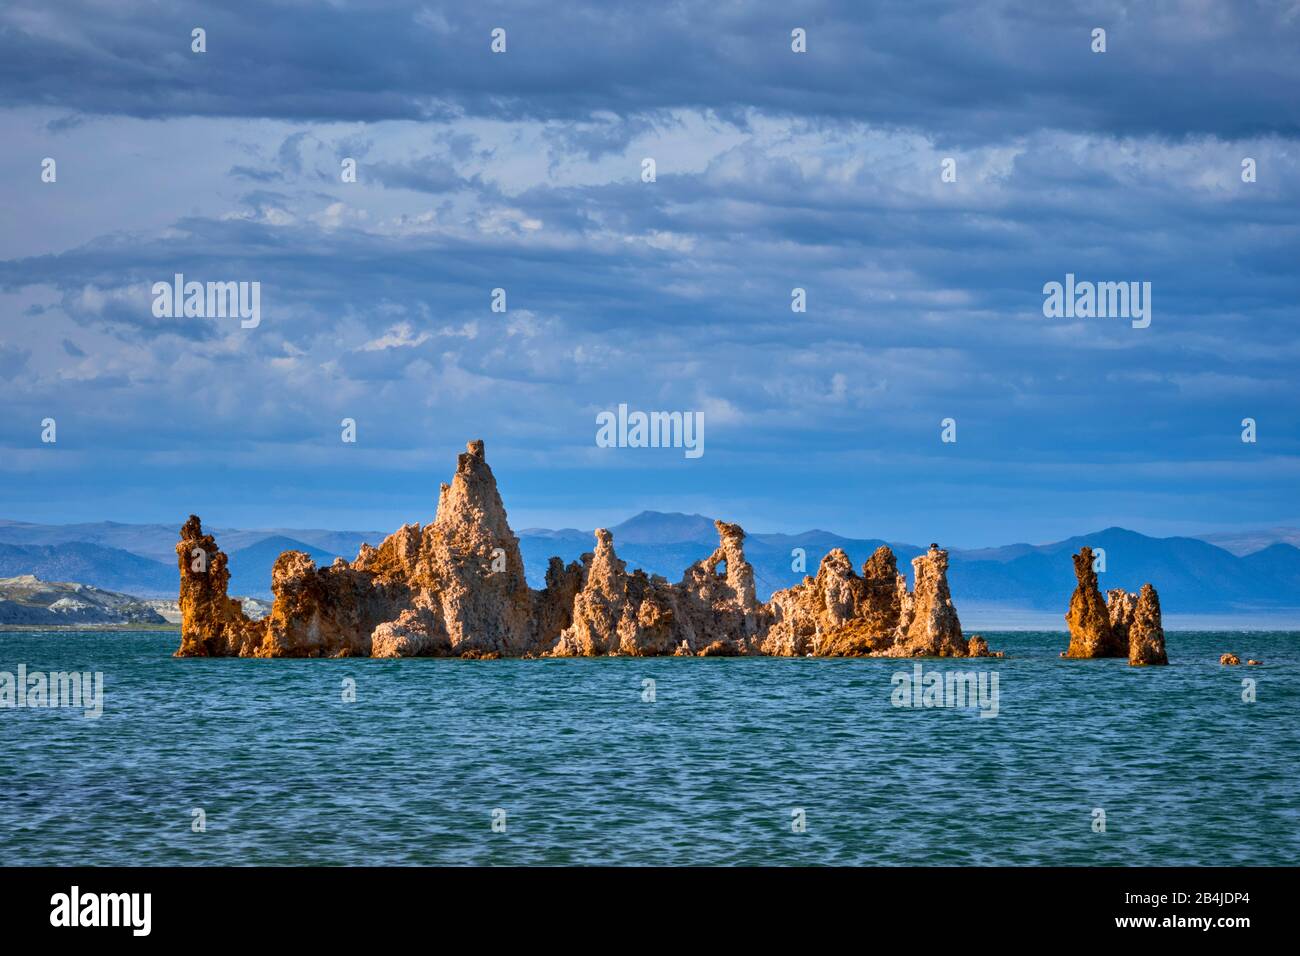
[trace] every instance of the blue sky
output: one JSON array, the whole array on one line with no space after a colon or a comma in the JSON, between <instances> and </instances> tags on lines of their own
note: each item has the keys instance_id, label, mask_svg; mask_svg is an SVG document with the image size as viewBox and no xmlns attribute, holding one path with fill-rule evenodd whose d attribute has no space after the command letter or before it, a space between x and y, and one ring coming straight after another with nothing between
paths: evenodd
<instances>
[{"instance_id":1,"label":"blue sky","mask_svg":"<svg viewBox=\"0 0 1300 956\"><path fill-rule=\"evenodd\" d=\"M429 518L467 438L484 438L515 527L609 525L647 507L728 517L755 531L825 528L848 534L963 546L1046 541L1116 524L1156 535L1299 523L1300 431L1295 370L1300 359L1300 3L893 4L474 4L318 2L182 4L14 1L0 11L0 517L45 521L180 521L193 510L215 525L384 529ZM1044 317L1042 286L1069 273L1096 281L1150 281L1153 323ZM624 402L634 409L704 412L706 452L596 447L596 414ZM195 280L261 282L263 322L153 316L150 286L178 271ZM792 28L807 29L807 54L790 52ZM790 312L793 287L807 289L808 312ZM342 418L357 420L357 443L340 442ZM191 53L192 28L207 30L207 53ZM357 160L357 183L340 182L341 160ZM491 289L506 289L508 312L490 311ZM44 418L57 420L58 443L40 442ZM1258 442L1240 441L1244 417L1258 421ZM941 420L957 420L957 442L940 442ZM1107 30L1107 52L1090 52L1093 28ZM506 53L489 51L494 27L506 29ZM41 182L43 158L57 160L57 182ZM1241 182L1242 158L1256 160L1257 182ZM643 158L656 160L656 182L641 182ZM946 157L956 159L957 182L940 181Z\"/></svg>"}]
</instances>

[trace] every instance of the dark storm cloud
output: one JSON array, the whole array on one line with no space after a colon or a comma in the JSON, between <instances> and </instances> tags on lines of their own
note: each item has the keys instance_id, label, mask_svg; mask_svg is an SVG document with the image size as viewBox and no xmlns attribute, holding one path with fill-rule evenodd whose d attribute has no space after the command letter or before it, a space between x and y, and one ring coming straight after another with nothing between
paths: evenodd
<instances>
[{"instance_id":1,"label":"dark storm cloud","mask_svg":"<svg viewBox=\"0 0 1300 956\"><path fill-rule=\"evenodd\" d=\"M518 118L586 119L605 112L621 119L587 135L586 149L595 155L633 134L657 110L686 107L741 119L748 109L798 117L820 116L928 129L942 142L971 142L1049 127L1123 134L1246 136L1300 131L1300 102L1293 94L1300 71L1300 18L1292 4L1260 0L1224 3L1072 3L1004 2L953 6L912 0L865 4L852 0L784 5L693 3L662 8L638 2L487 4L328 3L118 4L16 0L0 17L0 104L40 103L86 114L254 116L321 121L444 118L460 115ZM489 34L495 26L507 29L508 53L491 54ZM1107 29L1108 51L1095 55L1088 47L1093 27ZM808 30L808 54L790 52L790 30ZM190 53L190 30L207 29L207 53Z\"/></svg>"},{"instance_id":2,"label":"dark storm cloud","mask_svg":"<svg viewBox=\"0 0 1300 956\"><path fill-rule=\"evenodd\" d=\"M381 162L368 164L366 168L367 175L386 187L407 189L427 193L442 193L454 191L468 185L469 181L459 175L449 161L431 157L421 159L402 163Z\"/></svg>"}]
</instances>

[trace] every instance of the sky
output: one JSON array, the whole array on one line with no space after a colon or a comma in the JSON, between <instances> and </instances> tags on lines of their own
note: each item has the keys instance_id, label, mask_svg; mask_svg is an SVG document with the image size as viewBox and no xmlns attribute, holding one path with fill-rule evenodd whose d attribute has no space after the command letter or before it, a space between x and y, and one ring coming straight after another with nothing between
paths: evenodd
<instances>
[{"instance_id":1,"label":"sky","mask_svg":"<svg viewBox=\"0 0 1300 956\"><path fill-rule=\"evenodd\" d=\"M382 530L429 519L466 440L483 438L514 527L596 527L651 509L722 516L756 532L809 530L963 547L1052 540L1116 525L1159 536L1299 524L1300 2L672 3L139 2L8 0L0 23L0 518L36 521L176 522L193 511L215 526ZM155 316L153 284L185 279L260 283L260 324L244 329L237 318ZM702 414L705 450L597 446L597 415L617 408ZM1151 283L1151 321L1044 315L1044 285L1078 280Z\"/></svg>"}]
</instances>

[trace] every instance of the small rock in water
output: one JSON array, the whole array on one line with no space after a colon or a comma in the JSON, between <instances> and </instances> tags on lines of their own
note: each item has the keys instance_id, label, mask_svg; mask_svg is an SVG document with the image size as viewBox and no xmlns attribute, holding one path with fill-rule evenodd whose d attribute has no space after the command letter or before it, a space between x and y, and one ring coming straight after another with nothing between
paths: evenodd
<instances>
[{"instance_id":1,"label":"small rock in water","mask_svg":"<svg viewBox=\"0 0 1300 956\"><path fill-rule=\"evenodd\" d=\"M1239 658L1235 654L1228 652L1222 655L1220 659L1220 665L1239 665L1241 662Z\"/></svg>"}]
</instances>

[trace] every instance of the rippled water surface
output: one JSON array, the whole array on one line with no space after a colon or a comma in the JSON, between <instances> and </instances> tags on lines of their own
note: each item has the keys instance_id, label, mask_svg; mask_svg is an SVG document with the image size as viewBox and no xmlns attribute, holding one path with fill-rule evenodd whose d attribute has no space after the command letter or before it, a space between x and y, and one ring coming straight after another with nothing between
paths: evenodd
<instances>
[{"instance_id":1,"label":"rippled water surface","mask_svg":"<svg viewBox=\"0 0 1300 956\"><path fill-rule=\"evenodd\" d=\"M70 710L0 709L0 864L1296 864L1300 853L1300 633L1171 633L1168 668L1129 668L1124 661L1062 662L1063 634L988 634L1010 657L993 662L925 661L925 669L997 672L999 716L981 719L978 709L910 709L891 706L891 674L911 671L912 663L889 660L707 659L284 661L172 659L178 636L165 633L0 633L0 671L103 671L106 712L96 721ZM1266 661L1262 667L1221 667L1217 658L1225 649ZM1242 678L1257 680L1257 702L1242 702ZM207 832L191 832L193 809L206 811ZM792 831L794 808L805 810L807 832ZM492 812L505 809L506 832L492 832ZM1106 832L1092 832L1095 807L1106 811ZM356 701L342 701L346 678L356 681ZM642 702L646 678L654 680L655 702Z\"/></svg>"}]
</instances>

